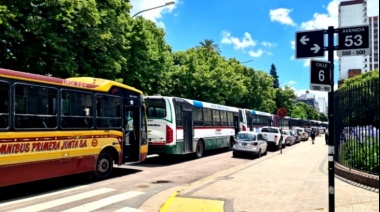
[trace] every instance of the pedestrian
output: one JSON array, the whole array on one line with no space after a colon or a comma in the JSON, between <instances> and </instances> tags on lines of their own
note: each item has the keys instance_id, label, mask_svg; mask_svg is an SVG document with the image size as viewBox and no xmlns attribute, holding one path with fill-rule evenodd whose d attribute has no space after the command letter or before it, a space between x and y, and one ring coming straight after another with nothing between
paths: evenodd
<instances>
[{"instance_id":1,"label":"pedestrian","mask_svg":"<svg viewBox=\"0 0 380 212\"><path fill-rule=\"evenodd\" d=\"M312 144L314 144L315 139L316 135L316 134L315 130L312 130L311 133Z\"/></svg>"},{"instance_id":2,"label":"pedestrian","mask_svg":"<svg viewBox=\"0 0 380 212\"><path fill-rule=\"evenodd\" d=\"M325 139L326 145L328 145L329 133L327 129L325 132Z\"/></svg>"}]
</instances>

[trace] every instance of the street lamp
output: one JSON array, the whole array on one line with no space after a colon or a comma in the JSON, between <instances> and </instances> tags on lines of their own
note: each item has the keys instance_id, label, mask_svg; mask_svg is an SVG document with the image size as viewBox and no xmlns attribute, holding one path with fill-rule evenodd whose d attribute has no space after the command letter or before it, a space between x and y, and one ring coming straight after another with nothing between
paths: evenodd
<instances>
[{"instance_id":1,"label":"street lamp","mask_svg":"<svg viewBox=\"0 0 380 212\"><path fill-rule=\"evenodd\" d=\"M168 2L163 5L151 8L150 8L143 10L140 11L133 15L132 18L133 18L137 15L143 12L144 12L155 9L159 8L164 7L175 4L175 2L173 1L169 2Z\"/></svg>"},{"instance_id":2,"label":"street lamp","mask_svg":"<svg viewBox=\"0 0 380 212\"><path fill-rule=\"evenodd\" d=\"M242 63L246 63L254 61L255 60L247 60L249 61L239 62Z\"/></svg>"}]
</instances>

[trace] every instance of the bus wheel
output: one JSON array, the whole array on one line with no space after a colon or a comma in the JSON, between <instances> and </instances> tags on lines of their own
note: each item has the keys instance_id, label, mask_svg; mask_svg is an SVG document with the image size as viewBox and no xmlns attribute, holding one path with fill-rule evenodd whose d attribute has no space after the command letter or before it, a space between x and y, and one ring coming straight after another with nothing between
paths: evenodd
<instances>
[{"instance_id":1,"label":"bus wheel","mask_svg":"<svg viewBox=\"0 0 380 212\"><path fill-rule=\"evenodd\" d=\"M195 152L196 158L200 158L203 157L204 153L204 145L202 141L200 139L197 143L196 150L196 154Z\"/></svg>"},{"instance_id":2,"label":"bus wheel","mask_svg":"<svg viewBox=\"0 0 380 212\"><path fill-rule=\"evenodd\" d=\"M113 160L111 155L107 152L103 152L99 154L96 165L96 168L94 172L94 176L97 180L101 180L105 179L109 177L113 169Z\"/></svg>"}]
</instances>

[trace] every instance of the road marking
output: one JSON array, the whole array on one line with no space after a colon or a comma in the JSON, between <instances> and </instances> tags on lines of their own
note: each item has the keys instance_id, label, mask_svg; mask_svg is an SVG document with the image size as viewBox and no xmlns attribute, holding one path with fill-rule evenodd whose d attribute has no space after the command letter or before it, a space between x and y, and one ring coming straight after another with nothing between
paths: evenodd
<instances>
[{"instance_id":1,"label":"road marking","mask_svg":"<svg viewBox=\"0 0 380 212\"><path fill-rule=\"evenodd\" d=\"M77 194L75 195L57 199L43 203L38 204L27 207L12 211L13 212L35 212L48 209L68 203L84 199L90 197L109 192L113 191L116 189L104 188Z\"/></svg>"},{"instance_id":2,"label":"road marking","mask_svg":"<svg viewBox=\"0 0 380 212\"><path fill-rule=\"evenodd\" d=\"M143 192L142 192L130 191L132 192L128 192L116 195L101 199L97 201L92 202L76 207L63 211L64 212L79 212L77 211L84 212L89 212L106 206L134 197L143 194Z\"/></svg>"},{"instance_id":3,"label":"road marking","mask_svg":"<svg viewBox=\"0 0 380 212\"><path fill-rule=\"evenodd\" d=\"M74 188L63 190L55 192L45 194L27 198L13 201L14 200L10 200L10 201L5 203L1 203L0 206L6 206L14 204L17 204L33 200L41 199L42 198L51 196L59 194L76 190L88 187L87 185L83 186L75 187Z\"/></svg>"},{"instance_id":4,"label":"road marking","mask_svg":"<svg viewBox=\"0 0 380 212\"><path fill-rule=\"evenodd\" d=\"M127 207L123 207L125 208L122 208L118 210L117 210L113 212L141 212L143 211L138 209Z\"/></svg>"},{"instance_id":5,"label":"road marking","mask_svg":"<svg viewBox=\"0 0 380 212\"><path fill-rule=\"evenodd\" d=\"M215 212L223 212L224 210L224 201L216 200L200 199L188 198L174 197L174 198L170 205L169 205L164 209L159 210L162 212L164 211L169 212L179 212L177 211L186 212L200 211Z\"/></svg>"}]
</instances>

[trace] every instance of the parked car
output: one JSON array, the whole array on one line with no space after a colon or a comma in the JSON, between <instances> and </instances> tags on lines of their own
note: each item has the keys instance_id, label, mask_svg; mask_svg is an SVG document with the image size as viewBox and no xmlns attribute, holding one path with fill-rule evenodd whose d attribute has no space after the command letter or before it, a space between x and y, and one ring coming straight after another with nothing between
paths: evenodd
<instances>
[{"instance_id":1,"label":"parked car","mask_svg":"<svg viewBox=\"0 0 380 212\"><path fill-rule=\"evenodd\" d=\"M261 155L266 155L267 153L268 144L267 141L261 133L249 131L240 131L236 136L235 142L232 149L233 154L234 158L241 154L246 154L257 157L261 157Z\"/></svg>"},{"instance_id":2,"label":"parked car","mask_svg":"<svg viewBox=\"0 0 380 212\"><path fill-rule=\"evenodd\" d=\"M294 128L294 129L300 137L300 140L307 141L309 138L309 134L304 130L306 129L299 127L298 127Z\"/></svg>"},{"instance_id":3,"label":"parked car","mask_svg":"<svg viewBox=\"0 0 380 212\"><path fill-rule=\"evenodd\" d=\"M295 138L295 143L300 143L300 137L295 130L292 130L291 132Z\"/></svg>"},{"instance_id":4,"label":"parked car","mask_svg":"<svg viewBox=\"0 0 380 212\"><path fill-rule=\"evenodd\" d=\"M312 136L311 135L312 128L305 128L305 130L308 134L308 137Z\"/></svg>"},{"instance_id":5,"label":"parked car","mask_svg":"<svg viewBox=\"0 0 380 212\"><path fill-rule=\"evenodd\" d=\"M283 138L284 136L285 145L289 145L290 146L294 144L295 142L296 137L294 135L292 132L293 131L287 130L282 130Z\"/></svg>"},{"instance_id":6,"label":"parked car","mask_svg":"<svg viewBox=\"0 0 380 212\"><path fill-rule=\"evenodd\" d=\"M264 138L267 140L268 144L269 145L274 147L278 149L286 147L284 142L282 132L281 134L281 129L277 127L262 127L260 131ZM280 144L281 141L281 146Z\"/></svg>"}]
</instances>

